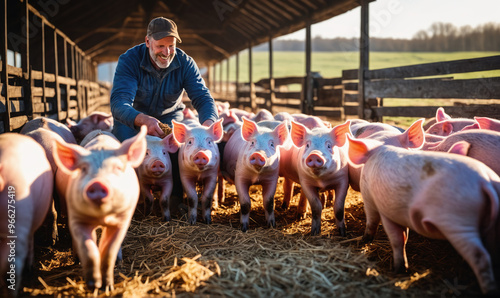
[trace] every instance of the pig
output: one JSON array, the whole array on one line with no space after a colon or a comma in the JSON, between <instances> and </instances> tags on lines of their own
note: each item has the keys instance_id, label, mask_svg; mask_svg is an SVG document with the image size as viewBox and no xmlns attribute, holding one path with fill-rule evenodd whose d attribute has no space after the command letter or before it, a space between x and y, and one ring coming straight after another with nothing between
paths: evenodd
<instances>
[{"instance_id":1,"label":"pig","mask_svg":"<svg viewBox=\"0 0 500 298\"><path fill-rule=\"evenodd\" d=\"M321 234L321 222L322 204L319 197L319 191L335 190L335 199L334 208L337 226L341 235L345 236L346 230L344 216L344 206L349 184L347 159L342 147L345 143L345 134L350 132L349 127L350 121L332 128L318 127L310 129L293 120L290 135L294 146L285 146L280 148L280 176L285 177L285 188L284 206L288 206L290 199L292 182L299 183L303 192L302 199L303 203L299 203L299 214L305 208L304 196L308 200L312 213L311 235Z\"/></svg>"},{"instance_id":2,"label":"pig","mask_svg":"<svg viewBox=\"0 0 500 298\"><path fill-rule=\"evenodd\" d=\"M255 122L257 122L269 120L274 120L274 117L271 112L265 109L260 109L255 115L252 119Z\"/></svg>"},{"instance_id":3,"label":"pig","mask_svg":"<svg viewBox=\"0 0 500 298\"><path fill-rule=\"evenodd\" d=\"M10 294L16 295L21 286L23 268L32 266L34 255L33 247L34 243L34 233L41 225L50 206L53 188L53 174L43 148L31 138L17 133L5 133L0 135L0 259L0 272L1 296L5 297Z\"/></svg>"},{"instance_id":4,"label":"pig","mask_svg":"<svg viewBox=\"0 0 500 298\"><path fill-rule=\"evenodd\" d=\"M223 134L222 119L220 119L208 127L203 126L198 123L192 123L188 125L172 120L172 133L176 141L180 144L178 161L179 163L179 170L183 188L188 200L188 223L195 224L197 220L197 215L198 197L196 189L197 181L203 185L203 190L201 199L202 205L202 217L205 223L211 224L211 212L212 202L217 182L218 173L220 160L220 156L217 144L221 141Z\"/></svg>"},{"instance_id":5,"label":"pig","mask_svg":"<svg viewBox=\"0 0 500 298\"><path fill-rule=\"evenodd\" d=\"M448 120L452 119L452 117L448 115L445 111L443 107L439 107L436 111L436 115L435 118L432 118L428 121L424 123L423 127L424 131L426 131L433 125L438 122L445 121L443 120Z\"/></svg>"},{"instance_id":6,"label":"pig","mask_svg":"<svg viewBox=\"0 0 500 298\"><path fill-rule=\"evenodd\" d=\"M138 179L134 169L140 166L147 150L145 137L147 129L143 125L136 136L126 140L122 144L107 134L98 134L83 147L76 145L55 141L54 158L58 166L56 181L68 206L69 227L73 242L73 247L82 264L84 277L87 287L91 290L97 288L112 287L114 283L114 267L121 245L129 226L139 198L140 189ZM96 230L102 226L102 236L97 246Z\"/></svg>"},{"instance_id":7,"label":"pig","mask_svg":"<svg viewBox=\"0 0 500 298\"><path fill-rule=\"evenodd\" d=\"M352 135L358 138L364 138L368 137L373 134L380 132L401 133L401 130L391 125L385 123L373 122L367 122L365 121L361 122L357 121L356 123L351 124L350 128Z\"/></svg>"},{"instance_id":8,"label":"pig","mask_svg":"<svg viewBox=\"0 0 500 298\"><path fill-rule=\"evenodd\" d=\"M367 129L360 133L361 129L357 130L360 136L366 136L363 138L377 140L385 144L407 149L421 149L425 142L425 135L422 126L424 120L423 118L416 121L405 131L401 133L396 129L389 125L381 126L382 125L372 126L376 123L370 123L370 126L365 126ZM361 174L361 169L358 167L354 167L349 164L349 182L352 189L356 191L360 191L360 186L359 186ZM378 131L379 127L384 129ZM370 134L369 131L375 131ZM356 137L360 139L362 137Z\"/></svg>"},{"instance_id":9,"label":"pig","mask_svg":"<svg viewBox=\"0 0 500 298\"><path fill-rule=\"evenodd\" d=\"M77 123L70 119L66 119L67 125L73 134L77 142L80 143L87 134L94 130L100 129L101 130L111 132L114 122L112 115L102 112L94 111L88 116L82 119Z\"/></svg>"},{"instance_id":10,"label":"pig","mask_svg":"<svg viewBox=\"0 0 500 298\"><path fill-rule=\"evenodd\" d=\"M29 135L38 129L42 128L46 130L51 131L60 136L64 141L68 143L77 144L77 142L73 134L69 128L65 125L53 119L44 117L40 117L29 121L22 127L20 133L25 135ZM32 137L40 143L46 142L51 143L46 140L42 137L35 137L31 134ZM51 147L49 146L44 146L44 148Z\"/></svg>"},{"instance_id":11,"label":"pig","mask_svg":"<svg viewBox=\"0 0 500 298\"><path fill-rule=\"evenodd\" d=\"M471 158L458 155L439 152L413 151L393 146L383 145L380 141L365 139L354 139L348 135L348 153L349 161L353 166L362 165L362 174L360 184L367 221L363 241L372 241L381 220L392 247L394 260L394 271L400 272L408 268L405 247L408 236L408 227L424 237L448 240L467 262L475 274L483 293L499 293L493 272L492 259L498 257L499 247L499 206L500 178L490 169L482 163Z\"/></svg>"},{"instance_id":12,"label":"pig","mask_svg":"<svg viewBox=\"0 0 500 298\"><path fill-rule=\"evenodd\" d=\"M144 200L144 215L150 214L154 199L152 192L157 189L161 190L160 203L162 214L162 218L165 222L171 220L169 200L173 189L172 166L169 153L176 153L180 145L175 140L172 134L168 134L165 138L161 139L153 136L146 136L147 146L146 155L141 165L137 168L137 172L141 189L141 196Z\"/></svg>"},{"instance_id":13,"label":"pig","mask_svg":"<svg viewBox=\"0 0 500 298\"><path fill-rule=\"evenodd\" d=\"M475 120L471 119L461 118L452 118L454 119L449 119L437 122L428 128L425 132L429 134L441 136L448 136L454 133L459 131L468 126L475 124Z\"/></svg>"},{"instance_id":14,"label":"pig","mask_svg":"<svg viewBox=\"0 0 500 298\"><path fill-rule=\"evenodd\" d=\"M251 199L249 193L249 189L251 185L261 185L262 189L263 203L267 225L271 227L276 227L274 212L274 197L276 190L279 174L280 151L279 149L288 139L289 134L286 122L272 121L266 121L257 123L243 116L243 125L232 136L227 143L223 151L224 161L221 165L220 170L223 177L229 182L235 185L241 207L240 218L242 231L247 231L249 227L249 215L251 208Z\"/></svg>"},{"instance_id":15,"label":"pig","mask_svg":"<svg viewBox=\"0 0 500 298\"><path fill-rule=\"evenodd\" d=\"M490 167L494 172L500 175L500 160L498 160L498 156L500 156L500 132L488 130L470 130L458 132L447 137L443 141L432 144L434 145L429 147L425 150L432 151L450 152L468 156L478 160ZM459 142L461 146L454 146Z\"/></svg>"}]
</instances>

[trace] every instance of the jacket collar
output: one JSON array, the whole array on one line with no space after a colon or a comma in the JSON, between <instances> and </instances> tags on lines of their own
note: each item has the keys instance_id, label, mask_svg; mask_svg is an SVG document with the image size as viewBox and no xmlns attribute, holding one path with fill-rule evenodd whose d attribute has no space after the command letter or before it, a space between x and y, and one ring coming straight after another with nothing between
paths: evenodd
<instances>
[{"instance_id":1,"label":"jacket collar","mask_svg":"<svg viewBox=\"0 0 500 298\"><path fill-rule=\"evenodd\" d=\"M171 72L172 71L180 67L180 62L178 58L179 51L178 51L176 47L176 55L175 55L173 60L170 65L169 65L165 71L160 71L158 70L154 67L150 58L149 51L145 43L143 43L144 53L140 66L141 66L141 68L148 72L157 76L163 75L164 76Z\"/></svg>"}]
</instances>

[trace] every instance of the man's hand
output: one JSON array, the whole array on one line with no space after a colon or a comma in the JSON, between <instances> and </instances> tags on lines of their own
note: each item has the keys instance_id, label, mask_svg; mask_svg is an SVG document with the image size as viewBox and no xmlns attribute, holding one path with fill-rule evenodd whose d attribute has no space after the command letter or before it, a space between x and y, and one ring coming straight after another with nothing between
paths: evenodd
<instances>
[{"instance_id":1,"label":"man's hand","mask_svg":"<svg viewBox=\"0 0 500 298\"><path fill-rule=\"evenodd\" d=\"M208 119L204 121L202 125L207 127L211 126L214 122L213 120L209 119Z\"/></svg>"},{"instance_id":2,"label":"man's hand","mask_svg":"<svg viewBox=\"0 0 500 298\"><path fill-rule=\"evenodd\" d=\"M142 113L137 115L134 121L134 125L139 127L143 125L147 125L147 134L153 136L159 137L161 138L165 137L164 131L160 128L159 124L159 120L155 118Z\"/></svg>"}]
</instances>

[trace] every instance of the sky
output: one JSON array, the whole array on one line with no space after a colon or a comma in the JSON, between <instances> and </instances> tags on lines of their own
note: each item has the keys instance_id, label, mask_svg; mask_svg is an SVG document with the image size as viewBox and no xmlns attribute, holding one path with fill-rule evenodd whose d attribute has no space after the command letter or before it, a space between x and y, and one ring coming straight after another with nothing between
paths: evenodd
<instances>
[{"instance_id":1,"label":"sky","mask_svg":"<svg viewBox=\"0 0 500 298\"><path fill-rule=\"evenodd\" d=\"M369 4L370 22L370 37L393 38L402 38L411 39L419 30L426 30L435 22L451 23L457 27L468 25L475 27L490 22L500 23L500 0L377 0ZM347 37L360 37L360 7L343 14L322 22L311 25L311 33L312 37L320 36L324 38ZM280 39L305 39L305 28L298 31L279 38Z\"/></svg>"}]
</instances>

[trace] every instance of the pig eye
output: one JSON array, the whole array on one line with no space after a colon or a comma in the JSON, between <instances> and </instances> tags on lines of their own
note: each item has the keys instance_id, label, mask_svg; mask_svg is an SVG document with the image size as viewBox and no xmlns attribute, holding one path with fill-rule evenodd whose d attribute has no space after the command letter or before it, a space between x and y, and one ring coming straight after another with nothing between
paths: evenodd
<instances>
[{"instance_id":1,"label":"pig eye","mask_svg":"<svg viewBox=\"0 0 500 298\"><path fill-rule=\"evenodd\" d=\"M163 151L163 155L166 155L166 151Z\"/></svg>"},{"instance_id":2,"label":"pig eye","mask_svg":"<svg viewBox=\"0 0 500 298\"><path fill-rule=\"evenodd\" d=\"M309 148L310 146L308 142L306 145L306 148Z\"/></svg>"},{"instance_id":3,"label":"pig eye","mask_svg":"<svg viewBox=\"0 0 500 298\"><path fill-rule=\"evenodd\" d=\"M188 145L192 145L192 140L189 140L188 143Z\"/></svg>"},{"instance_id":4,"label":"pig eye","mask_svg":"<svg viewBox=\"0 0 500 298\"><path fill-rule=\"evenodd\" d=\"M275 146L273 142L271 142L270 145L273 149Z\"/></svg>"}]
</instances>

